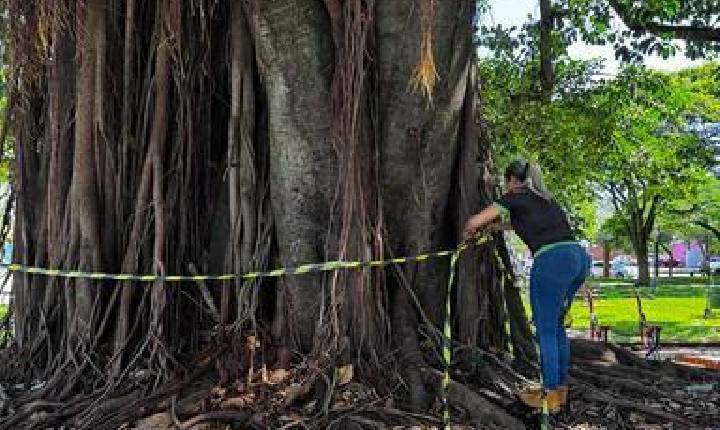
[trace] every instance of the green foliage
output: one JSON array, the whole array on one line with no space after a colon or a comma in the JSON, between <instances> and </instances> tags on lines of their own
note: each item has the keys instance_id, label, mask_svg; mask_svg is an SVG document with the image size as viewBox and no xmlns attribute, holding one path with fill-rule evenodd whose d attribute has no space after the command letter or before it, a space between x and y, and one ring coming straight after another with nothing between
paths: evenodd
<instances>
[{"instance_id":1,"label":"green foliage","mask_svg":"<svg viewBox=\"0 0 720 430\"><path fill-rule=\"evenodd\" d=\"M587 163L587 152L580 148L597 147L601 134L595 125L596 115L592 107L585 102L585 97L592 85L591 79L597 67L597 63L568 60L558 64L558 88L561 93L556 101L550 104L544 103L535 97L538 90L534 60L528 64L516 63L510 55L481 61L479 67L483 88L484 118L488 125L490 139L499 164L504 165L514 158L520 157L537 161L546 172L549 187L555 196L566 208L573 218L576 225L590 237L595 230L595 219L594 196L581 172Z\"/></svg>"},{"instance_id":2,"label":"green foliage","mask_svg":"<svg viewBox=\"0 0 720 430\"><path fill-rule=\"evenodd\" d=\"M626 60L640 60L643 55L656 54L666 58L678 53L679 44L675 41L684 40L684 53L691 58L709 57L720 51L720 41L715 31L717 21L720 17L716 2L704 0L648 0L640 2L633 0L556 0L555 5L557 30L563 34L568 43L577 40L582 40L590 44L613 45L617 57Z\"/></svg>"},{"instance_id":3,"label":"green foliage","mask_svg":"<svg viewBox=\"0 0 720 430\"><path fill-rule=\"evenodd\" d=\"M627 221L628 210L642 209L645 218L655 197L666 207L673 201L695 199L707 178L707 167L712 161L712 154L687 127L688 121L718 121L720 104L717 94L718 65L710 65L673 74L664 74L633 66L626 67L614 81L597 80L598 63L561 59L557 63L557 92L550 104L537 97L537 62L531 55L526 63L515 61L522 49L498 45L494 57L478 64L483 85L484 118L487 122L491 143L501 165L519 156L537 161L545 168L550 189L565 207L586 238L594 238L597 228L595 201L599 196L612 196L617 209ZM623 217L612 219L613 236L623 243L619 230Z\"/></svg>"},{"instance_id":4,"label":"green foliage","mask_svg":"<svg viewBox=\"0 0 720 430\"><path fill-rule=\"evenodd\" d=\"M610 246L616 249L629 250L632 248L623 217L619 212L616 212L601 225L599 230L598 237L601 237L610 244Z\"/></svg>"},{"instance_id":5,"label":"green foliage","mask_svg":"<svg viewBox=\"0 0 720 430\"><path fill-rule=\"evenodd\" d=\"M661 230L680 237L691 239L699 239L714 238L716 245L720 238L718 234L720 230L720 181L709 173L698 185L693 195L683 199L676 199L668 202L667 208L662 213L658 221Z\"/></svg>"},{"instance_id":6,"label":"green foliage","mask_svg":"<svg viewBox=\"0 0 720 430\"><path fill-rule=\"evenodd\" d=\"M601 125L607 132L608 141L603 144L601 156L595 158L594 168L588 170L590 181L599 185L613 197L619 211L625 203L631 207L647 205L654 198L673 199L690 197L706 175L707 169L712 160L712 154L687 128L688 117L702 116L704 121L715 119L700 108L709 102L703 95L698 96L684 80L630 66L615 80L608 83L602 91L595 94L598 105L603 107ZM593 147L592 152L598 155Z\"/></svg>"},{"instance_id":7,"label":"green foliage","mask_svg":"<svg viewBox=\"0 0 720 430\"><path fill-rule=\"evenodd\" d=\"M8 74L6 65L0 65L0 130L4 130L10 125L4 123L7 119L8 99L7 88L7 80ZM0 154L0 183L7 183L10 179L10 162L13 153L12 148L12 143L10 137L10 133L6 133L6 142L0 142L0 148L4 148L4 153ZM4 137L1 135L0 139Z\"/></svg>"},{"instance_id":8,"label":"green foliage","mask_svg":"<svg viewBox=\"0 0 720 430\"><path fill-rule=\"evenodd\" d=\"M481 27L479 42L492 52L492 58L482 61L479 66L483 84L484 116L488 123L491 143L501 165L518 156L537 161L546 169L550 189L569 212L574 224L590 239L597 237L596 200L610 198L617 212L598 232L611 237L616 246L639 245L652 231L658 215L662 229L681 236L694 235L703 229L696 225L672 221L668 215L681 202L698 206L697 199L717 200L717 196L702 194L707 187L707 167L713 162L711 153L688 128L688 123L720 121L720 65L713 64L672 74L652 72L637 66L626 66L614 80L602 80L602 63L567 58L567 47L578 39L593 44L613 44L619 57L625 60L640 60L644 54L674 55L676 49L675 40L682 39L688 43L686 52L690 57L706 56L718 47L718 40L708 39L702 28L714 27L718 14L704 1L653 0L645 2L627 0L555 0L553 4L553 30L550 36L554 69L554 87L552 100L543 99L540 83L540 41L539 22L531 19L520 28ZM698 211L695 217L707 220L720 219L704 204L706 212ZM624 21L625 26L617 26L617 17Z\"/></svg>"}]
</instances>

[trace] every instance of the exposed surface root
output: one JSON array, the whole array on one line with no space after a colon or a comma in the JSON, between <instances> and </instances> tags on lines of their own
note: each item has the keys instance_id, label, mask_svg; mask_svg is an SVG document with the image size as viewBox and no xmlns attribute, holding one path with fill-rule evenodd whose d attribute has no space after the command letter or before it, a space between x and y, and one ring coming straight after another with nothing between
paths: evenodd
<instances>
[{"instance_id":1,"label":"exposed surface root","mask_svg":"<svg viewBox=\"0 0 720 430\"><path fill-rule=\"evenodd\" d=\"M288 371L254 372L249 385L246 377L221 387L217 384L218 375L207 365L181 381L166 384L153 391L139 383L119 389L113 395L97 390L64 399L37 399L34 393L3 385L1 428L43 428L63 426L82 429L154 428L255 428L259 429L298 428L378 429L396 426L440 426L442 372L428 367L421 370L425 388L435 395L437 401L426 411L408 411L400 399L400 392L379 392L372 386L388 386L387 381L357 380L340 386L331 373L321 372L306 363ZM569 429L592 428L660 428L672 424L673 428L710 428L720 421L720 393L713 391L701 393L692 391L693 386L720 382L720 373L688 369L669 363L649 363L618 348L578 341L573 343L574 356L572 366L569 404L562 412L550 418L554 428ZM506 364L512 361L481 351L475 351L457 364L448 391L454 421L458 428L499 429L536 428L538 421L537 413L521 405L515 394L528 381Z\"/></svg>"}]
</instances>

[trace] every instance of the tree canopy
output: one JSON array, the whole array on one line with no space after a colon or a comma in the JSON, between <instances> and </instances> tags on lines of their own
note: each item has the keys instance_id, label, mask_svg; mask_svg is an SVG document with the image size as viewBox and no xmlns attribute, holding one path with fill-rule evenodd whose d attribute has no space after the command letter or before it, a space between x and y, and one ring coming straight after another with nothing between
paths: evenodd
<instances>
[{"instance_id":1,"label":"tree canopy","mask_svg":"<svg viewBox=\"0 0 720 430\"><path fill-rule=\"evenodd\" d=\"M550 173L549 184L587 238L593 238L597 230L596 211L590 210L602 197L611 202L629 237L635 236L634 248L647 248L647 237L653 229L662 203L663 211L675 202L696 197L700 188L706 186L710 168L714 162L711 150L692 125L719 121L720 108L717 63L673 73L653 72L640 66L626 65L618 76L609 78L602 73L602 65L595 61L579 61L560 54L554 60L554 79L551 99L542 96L542 61L536 28L528 23L515 37L496 28L494 32L485 32L481 40L492 53L491 57L480 62L480 69L484 84L485 117L493 144L502 162L519 155L536 160ZM562 39L555 38L556 54L567 48Z\"/></svg>"}]
</instances>

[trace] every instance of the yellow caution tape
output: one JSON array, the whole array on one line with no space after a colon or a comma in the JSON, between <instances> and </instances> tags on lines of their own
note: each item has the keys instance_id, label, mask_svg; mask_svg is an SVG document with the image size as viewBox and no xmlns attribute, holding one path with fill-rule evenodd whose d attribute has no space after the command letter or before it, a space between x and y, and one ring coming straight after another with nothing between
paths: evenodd
<instances>
[{"instance_id":1,"label":"yellow caution tape","mask_svg":"<svg viewBox=\"0 0 720 430\"><path fill-rule=\"evenodd\" d=\"M73 271L35 267L18 264L0 264L10 272L64 278L125 281L133 281L147 283L153 283L158 281L176 283L198 281L226 281L238 279L251 280L262 278L272 278L342 270L356 270L366 268L373 268L414 263L422 263L438 258L451 257L450 274L447 287L445 309L446 315L444 325L442 343L442 355L444 363L444 373L442 382L443 420L446 429L450 429L450 408L448 400L448 392L451 380L450 371L452 352L452 308L451 303L453 286L455 281L457 266L461 256L471 246L479 246L488 242L488 237L482 237L461 243L455 250L445 250L408 257L393 258L388 260L358 261L333 261L311 264L304 264L297 267L283 268L267 271L238 274L203 275L185 276L181 275L123 274L113 274L97 272ZM502 266L502 262L497 253L493 256Z\"/></svg>"},{"instance_id":2,"label":"yellow caution tape","mask_svg":"<svg viewBox=\"0 0 720 430\"><path fill-rule=\"evenodd\" d=\"M197 275L172 275L138 274L119 274L35 267L15 263L9 264L0 264L0 267L5 268L10 272L51 277L100 280L131 281L147 283L151 283L159 281L175 283L201 281L227 281L236 279L255 280L253 279L301 275L339 270L356 270L366 268L373 268L414 263L423 263L433 259L451 256L458 252L463 253L472 243L464 242L454 250L447 250L406 257L394 258L387 260L359 261L333 261L311 264L306 264L296 267L282 268L266 271L241 274ZM475 240L474 245L479 245L486 242L486 238Z\"/></svg>"}]
</instances>

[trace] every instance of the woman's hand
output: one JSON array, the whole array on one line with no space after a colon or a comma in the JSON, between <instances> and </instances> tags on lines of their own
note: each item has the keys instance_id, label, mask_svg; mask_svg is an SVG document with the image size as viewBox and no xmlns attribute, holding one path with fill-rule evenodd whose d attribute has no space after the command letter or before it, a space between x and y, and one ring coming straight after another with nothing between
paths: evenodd
<instances>
[{"instance_id":1,"label":"woman's hand","mask_svg":"<svg viewBox=\"0 0 720 430\"><path fill-rule=\"evenodd\" d=\"M479 231L483 228L484 224L481 219L480 214L475 215L468 220L465 226L463 233L463 239L468 240L476 236Z\"/></svg>"},{"instance_id":2,"label":"woman's hand","mask_svg":"<svg viewBox=\"0 0 720 430\"><path fill-rule=\"evenodd\" d=\"M463 239L466 240L470 239L476 236L481 229L500 215L500 211L497 206L493 205L488 207L478 214L474 215L467 221L463 231Z\"/></svg>"}]
</instances>

